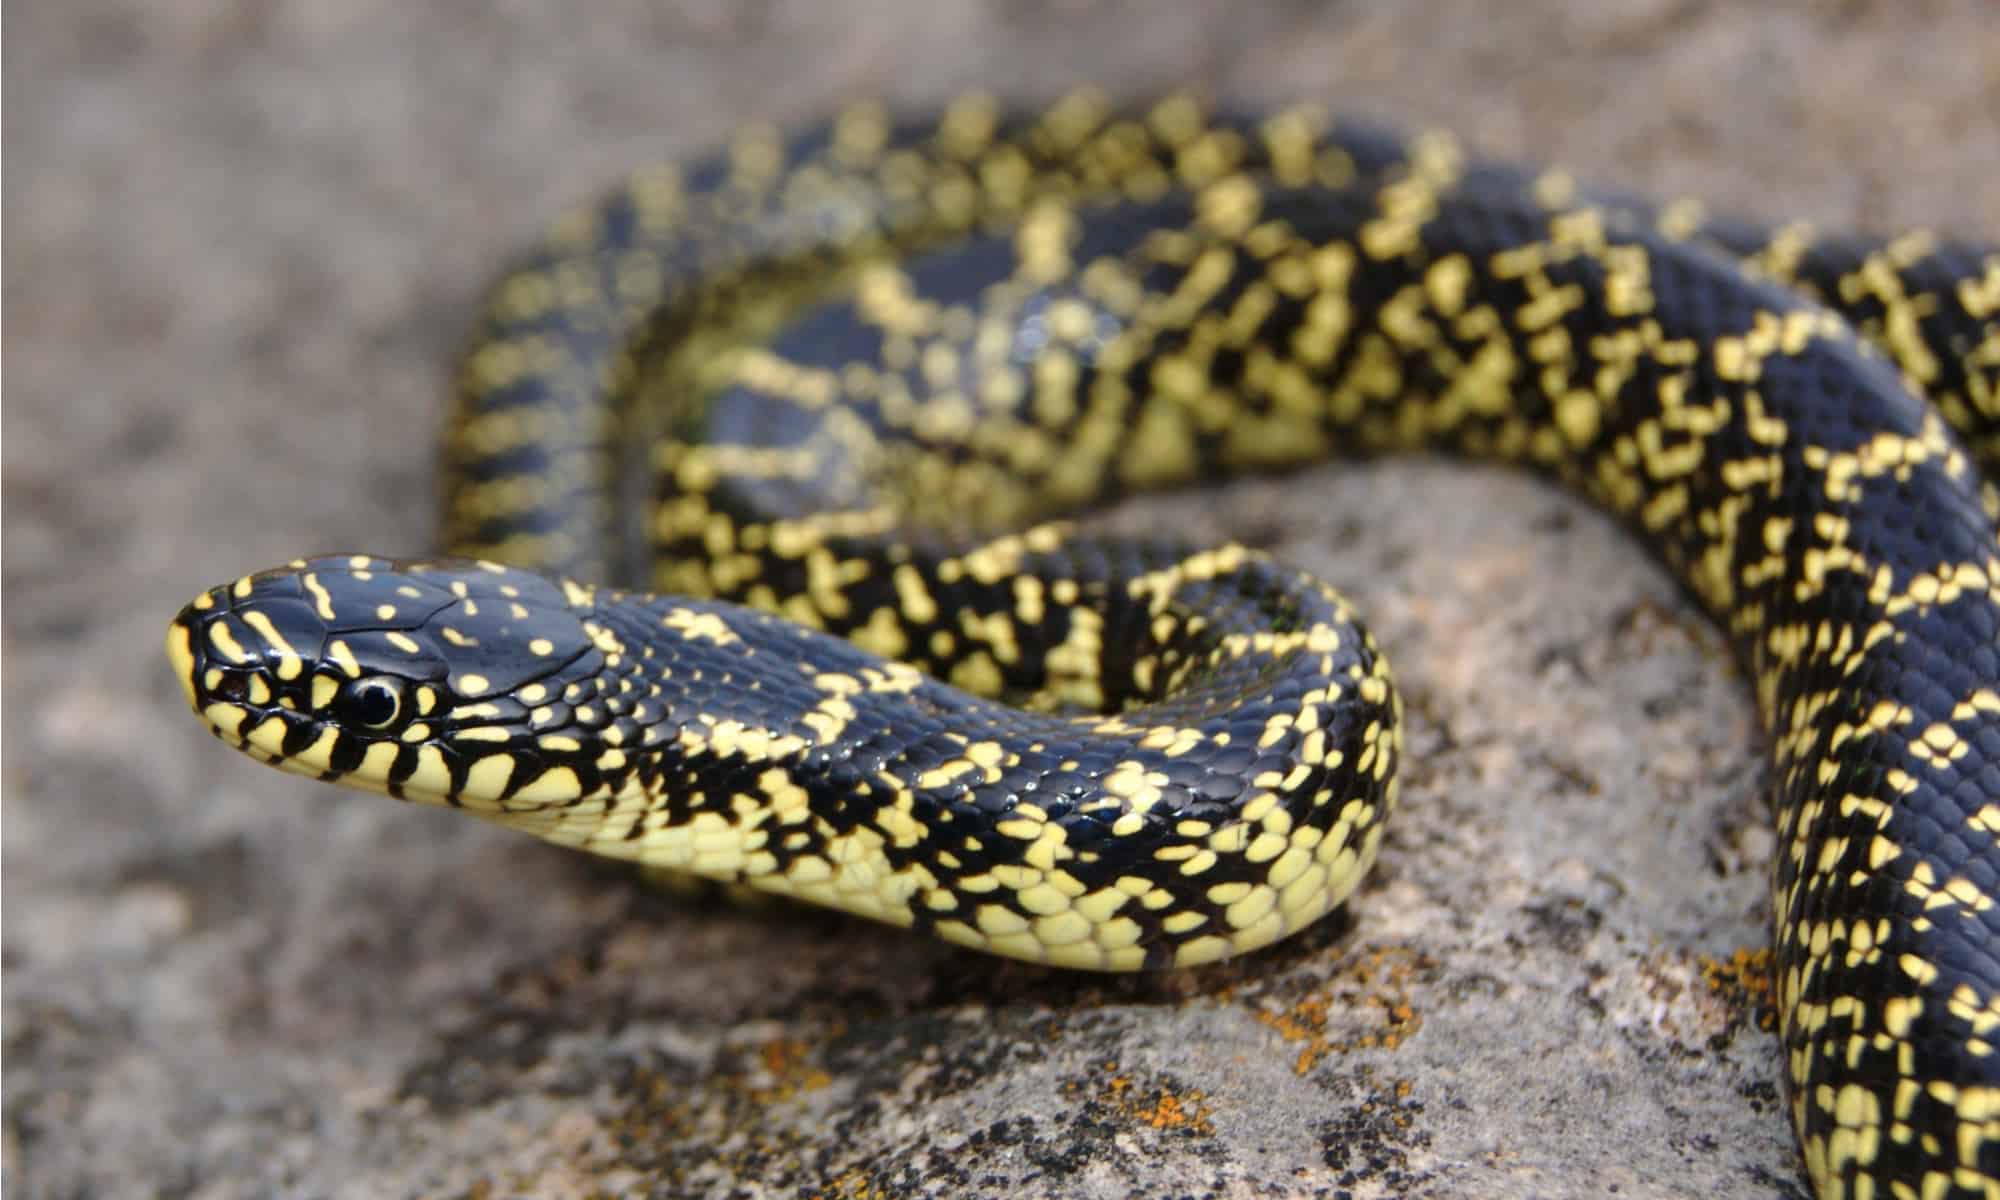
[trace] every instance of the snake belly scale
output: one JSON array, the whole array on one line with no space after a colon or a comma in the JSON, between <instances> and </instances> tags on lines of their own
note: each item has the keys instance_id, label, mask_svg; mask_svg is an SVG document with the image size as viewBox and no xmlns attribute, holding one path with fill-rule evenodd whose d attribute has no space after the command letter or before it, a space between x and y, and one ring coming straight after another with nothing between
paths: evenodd
<instances>
[{"instance_id":1,"label":"snake belly scale","mask_svg":"<svg viewBox=\"0 0 2000 1200\"><path fill-rule=\"evenodd\" d=\"M804 898L1009 956L1103 971L1191 965L1268 945L1338 905L1369 868L1397 792L1398 702L1381 655L1337 592L1253 549L1103 538L1064 518L1121 493L1353 454L1436 448L1533 467L1623 518L1727 632L1767 728L1778 841L1772 908L1788 1097L1810 1175L1823 1196L2000 1195L2000 496L1985 476L2000 454L2000 253L1920 233L1883 241L1750 226L1582 186L1564 173L1482 161L1437 134L1411 138L1302 111L1236 119L1178 98L1129 112L1082 94L1023 118L976 97L913 124L863 105L798 139L751 129L713 159L643 171L601 203L569 215L496 286L463 365L443 451L445 559L307 558L203 593L170 626L167 648L195 709L219 737L281 769L472 812L565 845Z\"/></svg>"}]
</instances>

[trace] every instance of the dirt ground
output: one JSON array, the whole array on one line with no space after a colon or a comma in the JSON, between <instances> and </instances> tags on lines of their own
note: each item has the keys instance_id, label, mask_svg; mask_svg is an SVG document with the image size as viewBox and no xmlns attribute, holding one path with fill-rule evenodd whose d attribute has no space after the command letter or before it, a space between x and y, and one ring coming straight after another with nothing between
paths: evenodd
<instances>
[{"instance_id":1,"label":"dirt ground","mask_svg":"<svg viewBox=\"0 0 2000 1200\"><path fill-rule=\"evenodd\" d=\"M1088 81L1128 97L1184 86L1251 103L1308 101L1457 132L1492 153L1571 163L1588 177L1753 212L1884 228L1926 223L2000 239L2000 15L1984 0L1112 4L1073 0L844 4L611 0L602 4L80 0L8 6L4 50L4 1187L18 1197L512 1195L1800 1196L1805 1191L1755 998L1728 963L1765 943L1770 842L1755 721L1717 635L1615 526L1531 479L1434 460L1341 467L1126 505L1117 525L1251 538L1340 584L1366 608L1410 699L1412 768L1381 866L1342 916L1249 961L1152 979L1091 979L985 960L834 915L676 904L619 870L449 815L305 785L221 750L186 714L158 647L167 618L201 587L312 550L422 551L431 537L431 452L452 353L491 268L548 216L638 164L702 148L749 118L798 123L862 95L918 110L971 85L1030 100Z\"/></svg>"}]
</instances>

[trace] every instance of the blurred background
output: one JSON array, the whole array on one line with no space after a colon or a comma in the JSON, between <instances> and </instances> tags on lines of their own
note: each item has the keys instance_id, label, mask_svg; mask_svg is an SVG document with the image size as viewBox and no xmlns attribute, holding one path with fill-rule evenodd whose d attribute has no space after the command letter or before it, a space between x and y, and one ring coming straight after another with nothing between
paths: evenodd
<instances>
[{"instance_id":1,"label":"blurred background","mask_svg":"<svg viewBox=\"0 0 2000 1200\"><path fill-rule=\"evenodd\" d=\"M1083 979L983 960L834 916L679 906L603 866L447 815L305 786L218 749L186 716L158 649L165 620L201 587L311 550L423 551L443 383L483 281L547 217L643 163L708 147L747 119L797 125L863 96L920 111L972 86L1031 103L1086 82L1131 99L1179 87L1250 104L1312 103L1457 133L1491 154L1566 162L1589 178L1759 214L2000 238L2000 18L1985 0L1659 0L1124 4L1069 0L325 3L228 0L76 0L6 8L4 210L4 1184L13 1195L1042 1194L1802 1195L1753 974L1731 955L1763 946L1768 845L1754 725L1717 638L1618 530L1533 481L1431 461L1342 468L1126 506L1117 524L1250 537L1337 580L1371 610L1412 698L1414 766L1382 867L1345 916L1250 962L1154 980Z\"/></svg>"}]
</instances>

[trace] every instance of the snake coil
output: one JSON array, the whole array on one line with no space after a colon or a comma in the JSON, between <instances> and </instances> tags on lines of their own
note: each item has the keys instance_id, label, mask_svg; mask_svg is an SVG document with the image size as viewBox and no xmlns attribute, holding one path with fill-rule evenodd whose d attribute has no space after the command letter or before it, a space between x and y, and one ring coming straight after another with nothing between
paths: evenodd
<instances>
[{"instance_id":1,"label":"snake coil","mask_svg":"<svg viewBox=\"0 0 2000 1200\"><path fill-rule=\"evenodd\" d=\"M1583 187L1564 173L1470 159L1447 137L1407 138L1298 111L1261 119L1213 116L1183 98L1128 114L1081 95L1019 119L976 97L910 125L865 105L796 140L752 129L711 160L639 173L601 204L570 215L496 287L463 367L444 449L446 559L416 563L355 555L301 561L203 593L171 625L166 645L193 705L218 736L285 770L471 811L562 844L801 897L1010 956L1104 971L1188 965L1258 948L1310 922L1347 897L1373 859L1397 789L1398 703L1381 656L1335 591L1250 549L1102 539L1061 519L1119 493L1354 454L1436 448L1533 467L1623 518L1727 632L1767 727L1778 846L1773 885L1779 1004L1791 1107L1809 1172L1823 1196L2000 1195L2000 494L1980 473L2000 460L2000 253L1920 234L1885 241L1756 228ZM627 528L628 457L647 458L656 494ZM594 586L622 574L642 541L656 595Z\"/></svg>"}]
</instances>

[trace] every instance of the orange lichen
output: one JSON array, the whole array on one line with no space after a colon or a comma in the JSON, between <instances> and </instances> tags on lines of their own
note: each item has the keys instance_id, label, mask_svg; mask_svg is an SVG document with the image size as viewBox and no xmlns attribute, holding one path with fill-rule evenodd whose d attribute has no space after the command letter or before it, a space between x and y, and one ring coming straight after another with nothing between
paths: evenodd
<instances>
[{"instance_id":1,"label":"orange lichen","mask_svg":"<svg viewBox=\"0 0 2000 1200\"><path fill-rule=\"evenodd\" d=\"M1110 1074L1090 1088L1079 1082L1065 1085L1064 1094L1073 1097L1087 1095L1089 1100L1149 1128L1165 1131L1182 1131L1204 1137L1215 1132L1210 1118L1215 1110L1200 1090L1180 1088L1167 1083L1147 1085L1120 1071L1118 1062L1106 1061L1099 1069Z\"/></svg>"},{"instance_id":2,"label":"orange lichen","mask_svg":"<svg viewBox=\"0 0 2000 1200\"><path fill-rule=\"evenodd\" d=\"M1776 986L1773 951L1768 948L1752 949L1738 948L1726 960L1704 955L1698 957L1703 980L1712 992L1724 1000L1731 1008L1751 1014L1758 1028L1768 1031L1775 1029L1777 1023Z\"/></svg>"},{"instance_id":3,"label":"orange lichen","mask_svg":"<svg viewBox=\"0 0 2000 1200\"><path fill-rule=\"evenodd\" d=\"M1415 971L1429 965L1420 955L1394 948L1369 952L1321 989L1307 994L1281 1011L1257 1010L1255 1019L1276 1031L1287 1043L1303 1043L1294 1062L1295 1073L1304 1075L1330 1054L1362 1049L1394 1049L1423 1026L1421 1018L1405 994ZM1335 1012L1349 1013L1372 1010L1380 1014L1380 1025L1340 1037L1328 1031L1329 1020Z\"/></svg>"},{"instance_id":4,"label":"orange lichen","mask_svg":"<svg viewBox=\"0 0 2000 1200\"><path fill-rule=\"evenodd\" d=\"M859 1170L851 1169L837 1176L818 1190L810 1193L810 1200L889 1200L895 1193L873 1178Z\"/></svg>"},{"instance_id":5,"label":"orange lichen","mask_svg":"<svg viewBox=\"0 0 2000 1200\"><path fill-rule=\"evenodd\" d=\"M765 1042L758 1047L757 1058L763 1074L770 1082L761 1081L746 1086L745 1092L753 1101L769 1103L830 1086L831 1078L826 1071L810 1064L811 1047L802 1040L779 1038Z\"/></svg>"}]
</instances>

